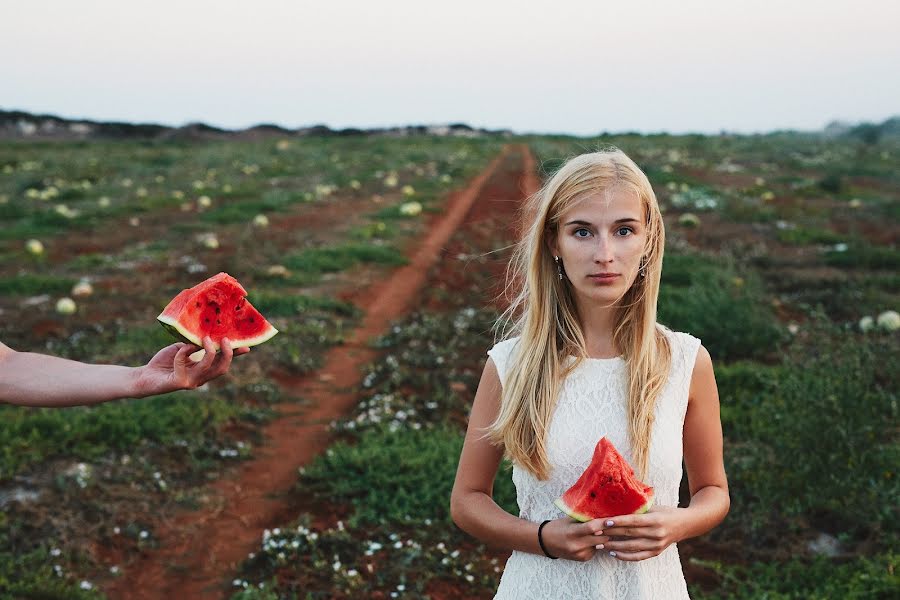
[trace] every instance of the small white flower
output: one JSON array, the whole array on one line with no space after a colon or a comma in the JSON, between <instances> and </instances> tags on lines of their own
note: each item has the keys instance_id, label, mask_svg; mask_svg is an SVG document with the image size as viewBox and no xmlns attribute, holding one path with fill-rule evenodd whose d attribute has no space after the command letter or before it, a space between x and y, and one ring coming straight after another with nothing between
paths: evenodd
<instances>
[{"instance_id":1,"label":"small white flower","mask_svg":"<svg viewBox=\"0 0 900 600\"><path fill-rule=\"evenodd\" d=\"M112 565L109 570L111 574L115 575L119 573L121 571L120 570L119 566L115 565Z\"/></svg>"},{"instance_id":2,"label":"small white flower","mask_svg":"<svg viewBox=\"0 0 900 600\"><path fill-rule=\"evenodd\" d=\"M83 590L91 590L93 589L93 585L91 582L84 580L83 579L80 583L80 588Z\"/></svg>"},{"instance_id":3,"label":"small white flower","mask_svg":"<svg viewBox=\"0 0 900 600\"><path fill-rule=\"evenodd\" d=\"M267 216L263 214L257 214L253 220L253 224L255 227L262 228L268 227L269 223L269 220Z\"/></svg>"},{"instance_id":4,"label":"small white flower","mask_svg":"<svg viewBox=\"0 0 900 600\"><path fill-rule=\"evenodd\" d=\"M60 556L62 551L58 548L52 548L50 551L50 555L54 557Z\"/></svg>"},{"instance_id":5,"label":"small white flower","mask_svg":"<svg viewBox=\"0 0 900 600\"><path fill-rule=\"evenodd\" d=\"M139 538L142 539L146 539L149 537L149 533L145 530L142 530L139 534Z\"/></svg>"},{"instance_id":6,"label":"small white flower","mask_svg":"<svg viewBox=\"0 0 900 600\"><path fill-rule=\"evenodd\" d=\"M833 246L833 250L836 252L846 252L848 249L848 244L846 243L838 243Z\"/></svg>"}]
</instances>

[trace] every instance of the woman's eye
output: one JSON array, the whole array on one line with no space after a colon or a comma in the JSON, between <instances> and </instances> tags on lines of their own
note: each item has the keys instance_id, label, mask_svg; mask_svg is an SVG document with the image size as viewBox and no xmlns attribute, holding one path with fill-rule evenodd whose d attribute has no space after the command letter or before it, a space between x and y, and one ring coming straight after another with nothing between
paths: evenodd
<instances>
[{"instance_id":1,"label":"woman's eye","mask_svg":"<svg viewBox=\"0 0 900 600\"><path fill-rule=\"evenodd\" d=\"M629 233L633 233L632 229L628 227L623 227L619 229L618 228L617 233L623 236L625 236L629 234Z\"/></svg>"},{"instance_id":2,"label":"woman's eye","mask_svg":"<svg viewBox=\"0 0 900 600\"><path fill-rule=\"evenodd\" d=\"M590 235L590 231L584 228L578 228L573 234L577 237L586 237Z\"/></svg>"}]
</instances>

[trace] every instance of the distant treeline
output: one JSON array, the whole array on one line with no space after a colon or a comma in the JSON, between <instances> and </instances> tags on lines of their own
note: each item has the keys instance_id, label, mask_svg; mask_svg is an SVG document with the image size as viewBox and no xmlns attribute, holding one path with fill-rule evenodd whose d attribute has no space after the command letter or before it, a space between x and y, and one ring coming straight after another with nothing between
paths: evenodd
<instances>
[{"instance_id":1,"label":"distant treeline","mask_svg":"<svg viewBox=\"0 0 900 600\"><path fill-rule=\"evenodd\" d=\"M273 124L260 124L246 129L232 130L224 129L197 122L178 127L147 123L105 122L82 119L74 120L51 115L38 115L23 111L10 111L0 110L0 139L83 139L106 138L201 139L235 138L246 139L291 136L318 136L325 137L363 135L411 136L416 135L456 136L501 135L512 135L509 130L491 130L474 128L464 123L456 123L444 125L413 125L384 128L361 129L357 128L334 129L322 124L294 129L289 129Z\"/></svg>"}]
</instances>

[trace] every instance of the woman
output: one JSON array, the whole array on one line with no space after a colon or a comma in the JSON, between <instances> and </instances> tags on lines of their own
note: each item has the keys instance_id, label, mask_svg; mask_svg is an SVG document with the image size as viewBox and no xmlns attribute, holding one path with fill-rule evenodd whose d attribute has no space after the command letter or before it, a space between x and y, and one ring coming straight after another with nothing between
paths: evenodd
<instances>
[{"instance_id":1,"label":"woman","mask_svg":"<svg viewBox=\"0 0 900 600\"><path fill-rule=\"evenodd\" d=\"M452 519L463 529L484 542L513 550L495 597L512 599L589 598L667 599L688 597L675 542L706 533L726 516L730 504L723 462L718 396L710 356L694 336L673 332L655 322L664 244L664 226L655 195L644 173L621 151L614 149L576 156L565 164L531 200L525 232L510 267L520 291L502 320L514 322L514 336L492 347L474 401L451 500ZM586 469L597 441L604 435L617 447L642 480L655 488L655 504L648 513L578 523L565 516L552 504ZM492 484L504 453L512 462L520 514L518 518L503 511L492 499ZM677 507L683 459L692 497L688 507Z\"/></svg>"}]
</instances>

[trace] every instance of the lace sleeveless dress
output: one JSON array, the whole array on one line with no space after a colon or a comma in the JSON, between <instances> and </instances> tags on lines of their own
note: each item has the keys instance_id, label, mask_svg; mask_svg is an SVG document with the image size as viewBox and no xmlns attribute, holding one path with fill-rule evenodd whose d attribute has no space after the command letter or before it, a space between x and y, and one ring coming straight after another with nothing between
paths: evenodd
<instances>
[{"instance_id":1,"label":"lace sleeveless dress","mask_svg":"<svg viewBox=\"0 0 900 600\"><path fill-rule=\"evenodd\" d=\"M537 523L565 516L552 502L578 479L589 463L599 437L606 436L629 462L633 464L626 414L626 363L621 357L609 359L586 359L563 383L548 434L548 456L552 469L548 481L540 481L527 471L514 466L512 472L521 518ZM585 600L589 599L642 600L681 600L689 598L677 548L674 543L656 557L636 562L621 561L602 551L586 562L557 559L516 551L509 557L494 600ZM691 378L700 340L688 334L675 332L660 326L672 345L672 364L669 379L658 399L650 452L649 474L645 482L655 488L655 505L677 506L679 487L682 476L682 433ZM493 359L503 382L518 338L511 338L495 345L487 354Z\"/></svg>"}]
</instances>

